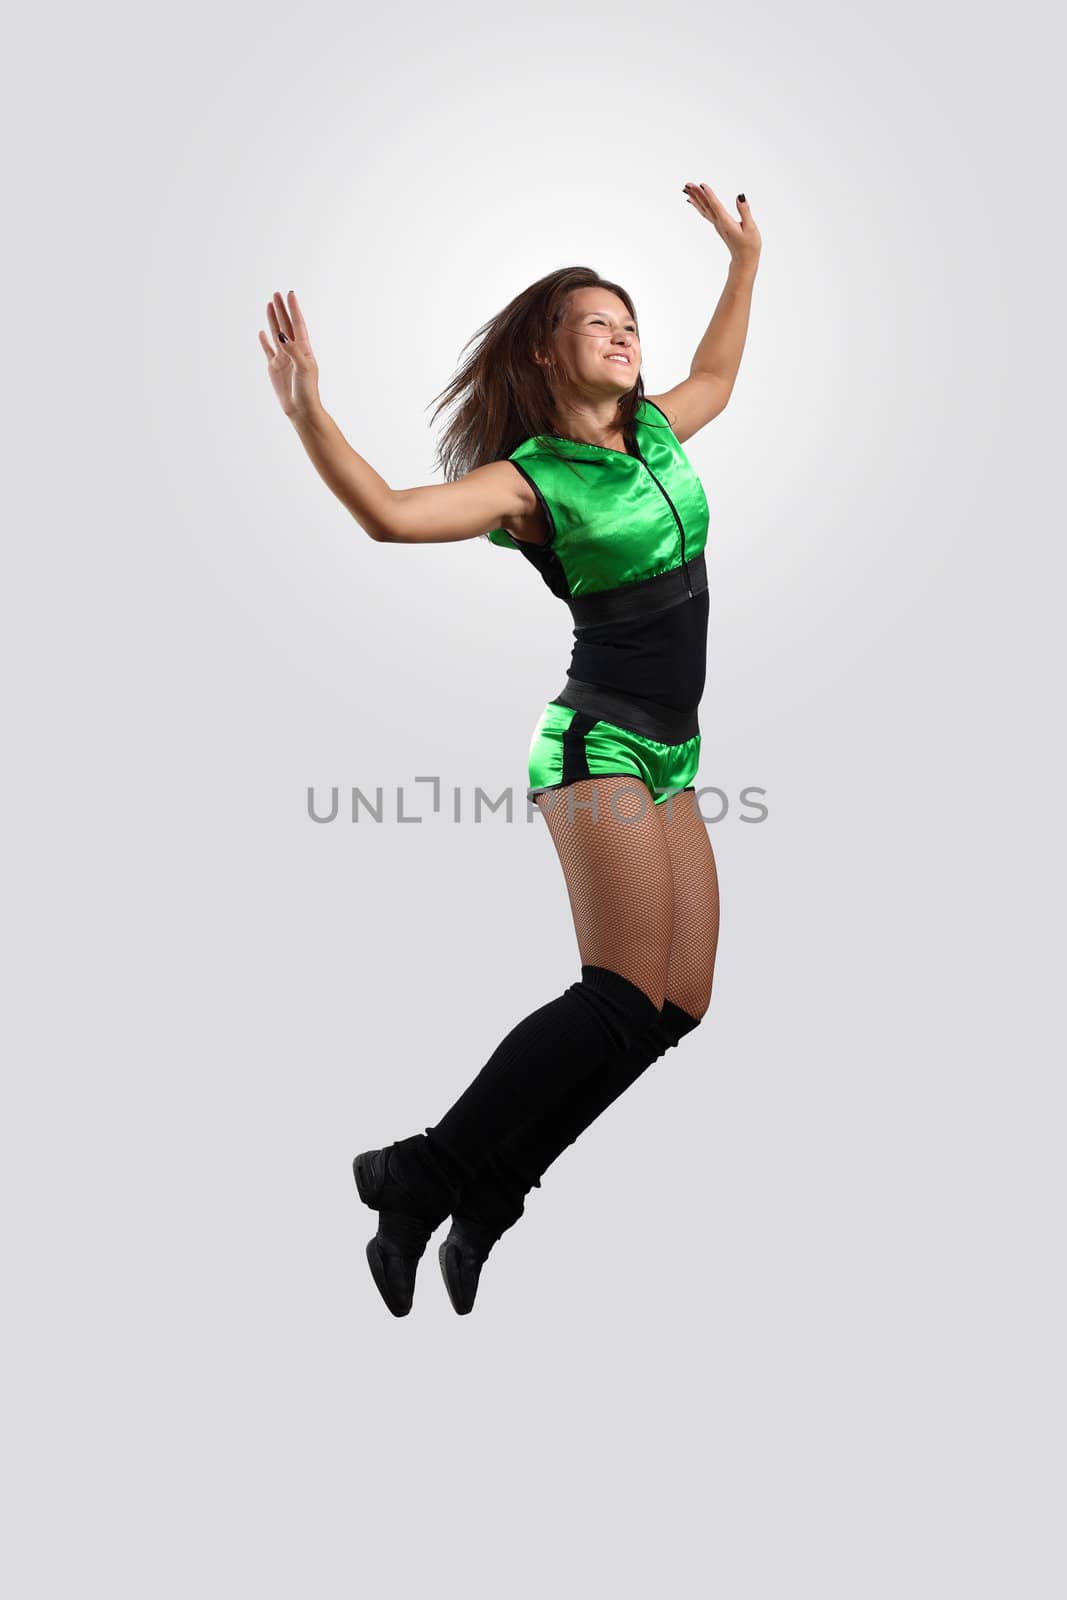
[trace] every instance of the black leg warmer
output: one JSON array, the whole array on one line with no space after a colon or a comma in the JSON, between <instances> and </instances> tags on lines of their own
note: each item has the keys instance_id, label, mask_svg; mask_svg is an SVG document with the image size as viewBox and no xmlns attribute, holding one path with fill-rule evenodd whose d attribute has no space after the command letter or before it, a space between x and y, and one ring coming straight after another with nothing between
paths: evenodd
<instances>
[{"instance_id":1,"label":"black leg warmer","mask_svg":"<svg viewBox=\"0 0 1067 1600\"><path fill-rule=\"evenodd\" d=\"M502 1041L471 1084L435 1126L426 1128L427 1145L456 1182L472 1178L488 1154L514 1131L560 1101L600 1072L614 1056L631 1048L643 1028L655 1022L660 1015L650 998L636 985L608 968L583 964L581 980L519 1022Z\"/></svg>"},{"instance_id":2,"label":"black leg warmer","mask_svg":"<svg viewBox=\"0 0 1067 1600\"><path fill-rule=\"evenodd\" d=\"M503 1232L523 1214L525 1197L555 1159L655 1062L697 1026L701 1020L667 1000L662 1012L645 1019L628 1048L614 1052L594 1071L586 1075L553 1104L545 1104L537 1115L509 1131L485 1157L480 1172L460 1185L455 1214Z\"/></svg>"}]
</instances>

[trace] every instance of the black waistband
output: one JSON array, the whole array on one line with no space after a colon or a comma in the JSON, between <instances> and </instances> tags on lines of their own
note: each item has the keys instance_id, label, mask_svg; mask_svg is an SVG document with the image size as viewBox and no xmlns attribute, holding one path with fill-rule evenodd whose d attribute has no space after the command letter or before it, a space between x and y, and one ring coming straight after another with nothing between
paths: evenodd
<instances>
[{"instance_id":1,"label":"black waistband","mask_svg":"<svg viewBox=\"0 0 1067 1600\"><path fill-rule=\"evenodd\" d=\"M584 712L627 729L649 739L668 745L686 742L699 733L698 709L682 712L649 700L578 680L568 676L564 687L553 703Z\"/></svg>"},{"instance_id":2,"label":"black waistband","mask_svg":"<svg viewBox=\"0 0 1067 1600\"><path fill-rule=\"evenodd\" d=\"M609 622L626 621L679 604L695 595L707 591L708 583L705 556L703 551L692 561L651 578L620 586L614 589L567 598L576 630Z\"/></svg>"}]
</instances>

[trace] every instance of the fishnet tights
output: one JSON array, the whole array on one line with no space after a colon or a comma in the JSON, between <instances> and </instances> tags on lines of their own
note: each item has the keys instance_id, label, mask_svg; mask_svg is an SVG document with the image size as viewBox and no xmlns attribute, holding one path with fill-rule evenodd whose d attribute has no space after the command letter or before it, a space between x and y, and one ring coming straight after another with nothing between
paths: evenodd
<instances>
[{"instance_id":1,"label":"fishnet tights","mask_svg":"<svg viewBox=\"0 0 1067 1600\"><path fill-rule=\"evenodd\" d=\"M635 777L615 775L587 779L534 797L549 829L563 868L582 963L606 967L635 983L660 1010L667 999L699 1019L710 1004L719 927L719 895L716 865L707 827L696 808L694 791L686 790L655 806L648 788Z\"/></svg>"}]
</instances>

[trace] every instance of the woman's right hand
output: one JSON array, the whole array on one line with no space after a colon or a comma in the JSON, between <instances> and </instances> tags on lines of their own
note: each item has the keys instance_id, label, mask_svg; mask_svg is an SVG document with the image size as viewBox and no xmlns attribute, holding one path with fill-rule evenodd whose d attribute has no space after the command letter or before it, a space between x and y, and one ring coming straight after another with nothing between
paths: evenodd
<instances>
[{"instance_id":1,"label":"woman's right hand","mask_svg":"<svg viewBox=\"0 0 1067 1600\"><path fill-rule=\"evenodd\" d=\"M294 291L290 290L288 308L279 292L275 292L267 307L273 342L260 330L259 339L267 357L268 370L273 389L286 416L292 418L322 408L318 390L318 365L309 342L306 325Z\"/></svg>"}]
</instances>

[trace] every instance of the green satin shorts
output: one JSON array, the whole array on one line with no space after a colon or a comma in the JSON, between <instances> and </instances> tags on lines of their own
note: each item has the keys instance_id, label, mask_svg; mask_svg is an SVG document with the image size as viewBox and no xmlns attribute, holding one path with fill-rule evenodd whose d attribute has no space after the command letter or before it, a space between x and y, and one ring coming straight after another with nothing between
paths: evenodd
<instances>
[{"instance_id":1,"label":"green satin shorts","mask_svg":"<svg viewBox=\"0 0 1067 1600\"><path fill-rule=\"evenodd\" d=\"M547 704L535 727L530 744L528 766L530 796L597 776L629 774L644 782L657 805L663 803L672 794L692 786L699 764L701 737L699 731L678 743L661 742L596 716L595 712L563 705L557 700Z\"/></svg>"}]
</instances>

